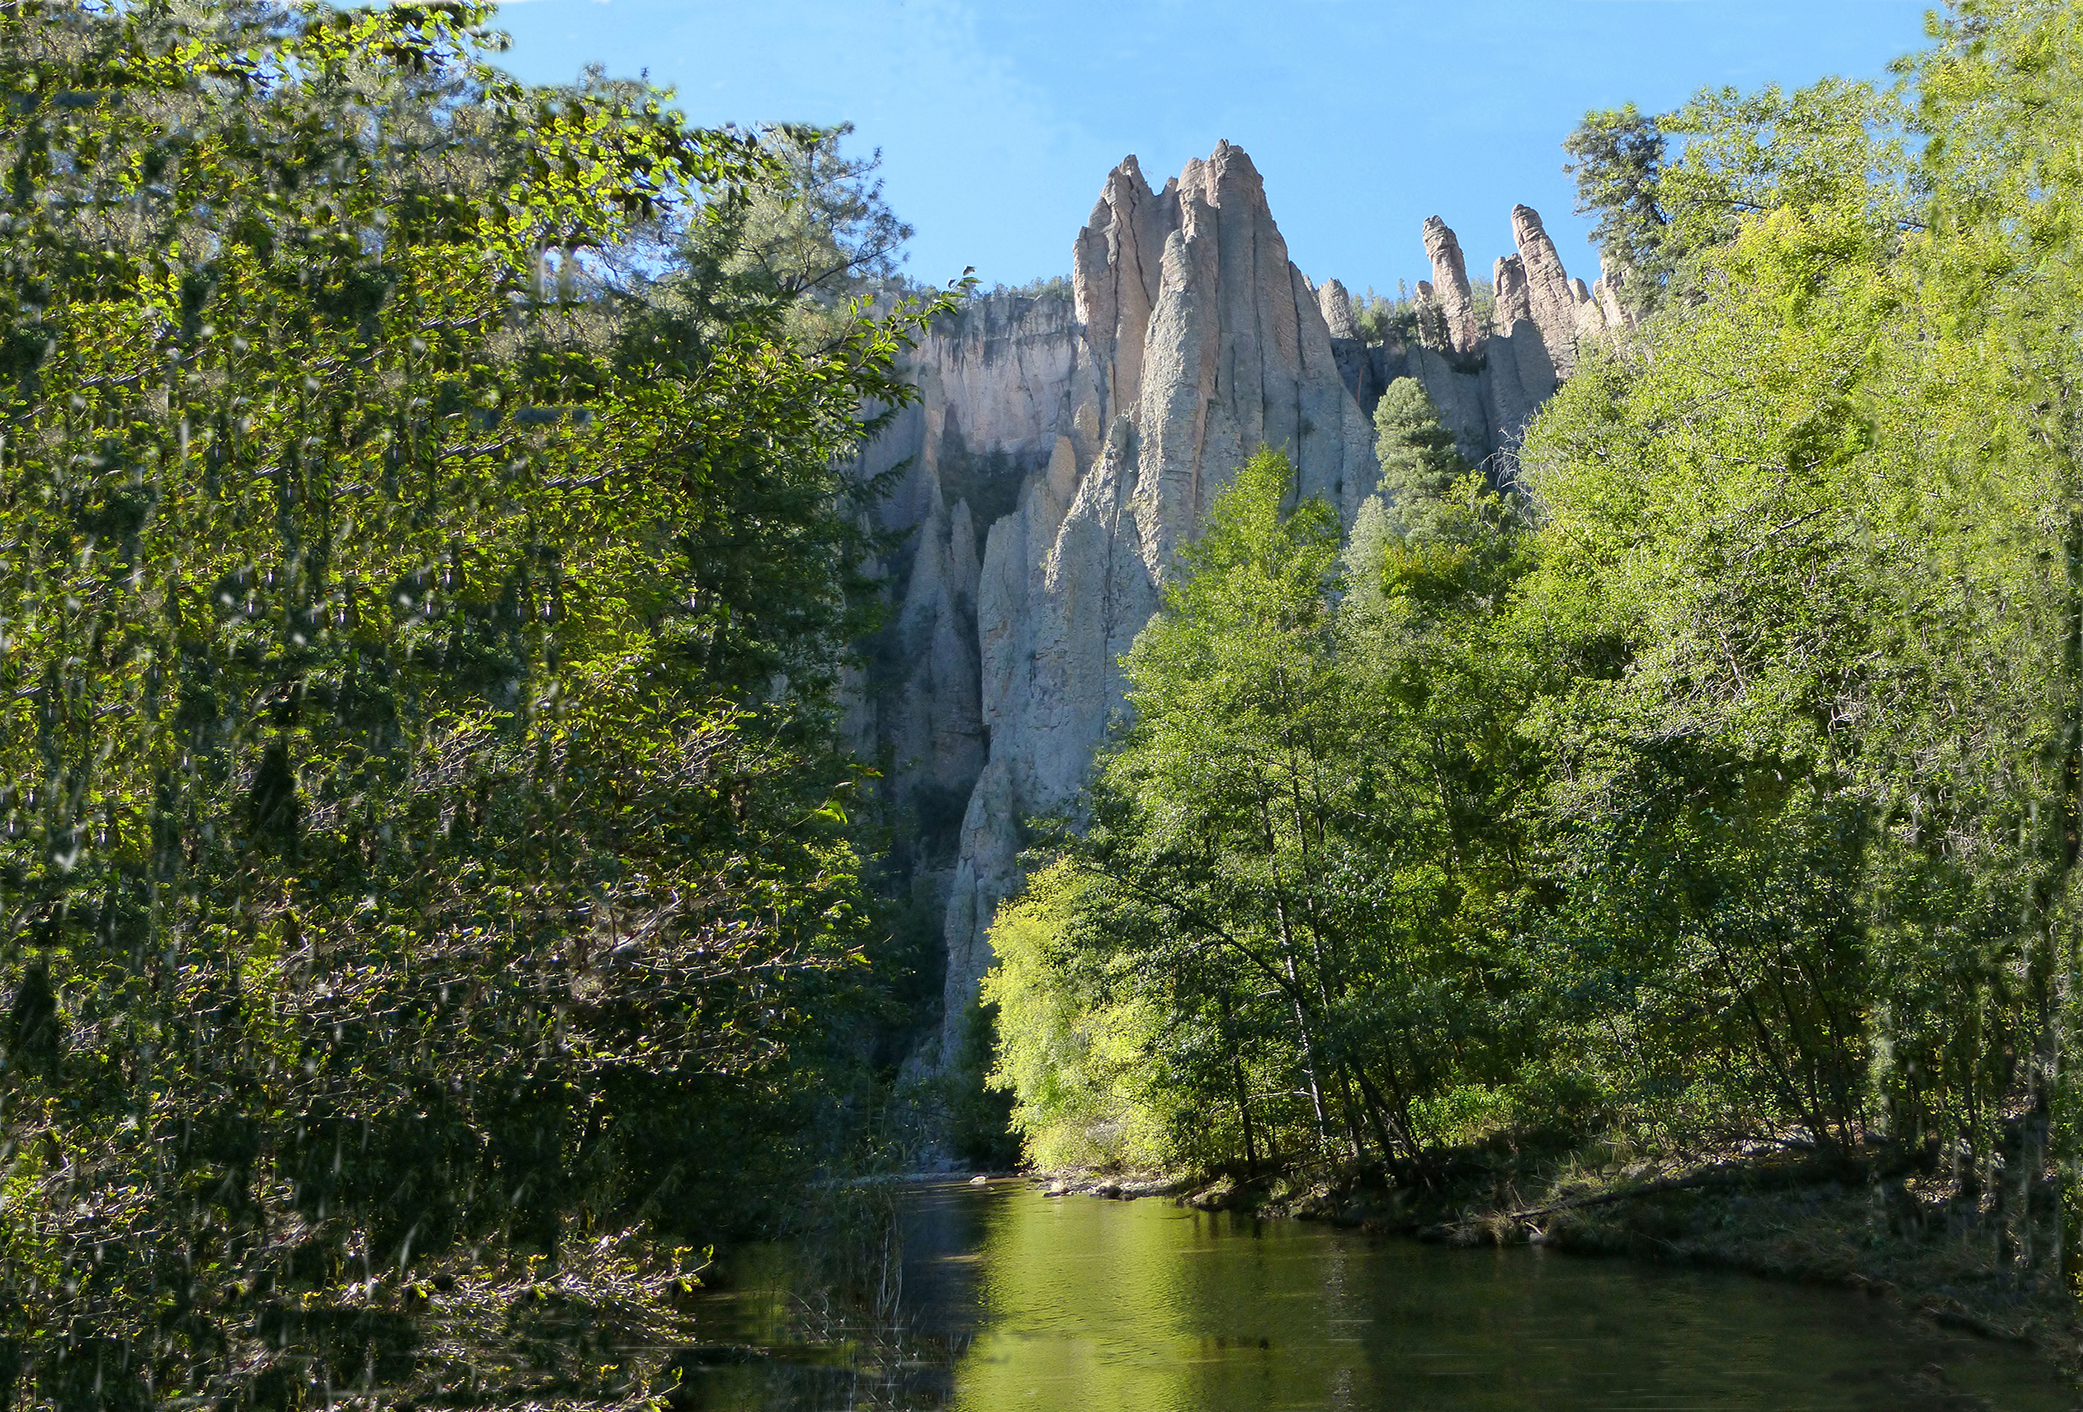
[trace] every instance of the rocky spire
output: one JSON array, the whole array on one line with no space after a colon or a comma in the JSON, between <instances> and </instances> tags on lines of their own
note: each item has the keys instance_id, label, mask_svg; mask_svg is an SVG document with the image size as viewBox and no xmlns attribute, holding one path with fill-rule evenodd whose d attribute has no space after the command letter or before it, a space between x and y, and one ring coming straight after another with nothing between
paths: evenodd
<instances>
[{"instance_id":1,"label":"rocky spire","mask_svg":"<svg viewBox=\"0 0 2083 1412\"><path fill-rule=\"evenodd\" d=\"M1117 406L1132 404L1140 393L1142 353L1149 319L1160 288L1165 241L1177 224L1177 201L1168 187L1163 198L1153 194L1132 154L1110 173L1099 201L1075 243L1073 253L1073 286L1078 318L1095 337L1091 345L1107 383L1108 401Z\"/></svg>"},{"instance_id":2,"label":"rocky spire","mask_svg":"<svg viewBox=\"0 0 2083 1412\"><path fill-rule=\"evenodd\" d=\"M1447 351L1466 356L1477 352L1482 335L1475 311L1463 255L1455 234L1436 214L1423 222L1422 235L1433 270L1432 286L1442 319Z\"/></svg>"},{"instance_id":3,"label":"rocky spire","mask_svg":"<svg viewBox=\"0 0 2083 1412\"><path fill-rule=\"evenodd\" d=\"M1075 248L1074 295L1083 328L1077 362L1096 376L1073 379L1062 414L1070 434L1060 441L1046 476L1030 478L1017 509L988 527L977 609L989 753L965 814L945 918L948 960L943 1052L958 1043L990 956L987 933L999 901L1019 886L1020 820L1063 807L1075 796L1124 694L1118 662L1155 610L1179 548L1244 461L1263 444L1284 449L1297 467L1297 494L1321 496L1350 519L1378 478L1369 421L1341 377L1332 347L1332 316L1350 328L1350 299L1335 281L1316 291L1291 263L1256 170L1244 151L1225 142L1154 194L1131 159L1116 169Z\"/></svg>"},{"instance_id":4,"label":"rocky spire","mask_svg":"<svg viewBox=\"0 0 2083 1412\"><path fill-rule=\"evenodd\" d=\"M1066 293L988 295L931 332L907 362L922 395L862 457L861 474L897 471L898 489L876 509L878 526L905 536L890 562L892 619L874 646L885 667L847 719L864 752L887 760L886 796L919 808L913 884L942 898L947 961L942 1057L951 1059L967 1030L997 904L1020 886L1021 820L1070 807L1124 698L1119 661L1157 607L1179 550L1242 463L1263 444L1284 449L1296 466L1295 494L1320 497L1349 521L1379 480L1367 407L1395 377L1421 379L1464 455L1510 474L1510 450L1586 339L1618 325L1615 270L1592 292L1570 282L1535 212L1513 212L1519 253L1497 262L1494 331L1479 326L1458 239L1435 217L1423 229L1434 278L1417 286L1420 339L1361 343L1349 292L1335 279L1316 287L1293 266L1250 157L1227 142L1154 191L1131 156L1114 169L1073 248L1073 288Z\"/></svg>"},{"instance_id":5,"label":"rocky spire","mask_svg":"<svg viewBox=\"0 0 2083 1412\"><path fill-rule=\"evenodd\" d=\"M1524 204L1514 206L1511 214L1514 236L1525 275L1530 316L1539 329L1557 375L1566 378L1574 368L1576 356L1577 301L1558 253L1537 212Z\"/></svg>"},{"instance_id":6,"label":"rocky spire","mask_svg":"<svg viewBox=\"0 0 2083 1412\"><path fill-rule=\"evenodd\" d=\"M1495 298L1492 325L1499 334L1509 335L1518 322L1532 320L1525 269L1521 257L1514 255L1496 259L1493 271Z\"/></svg>"},{"instance_id":7,"label":"rocky spire","mask_svg":"<svg viewBox=\"0 0 2083 1412\"><path fill-rule=\"evenodd\" d=\"M1332 278L1317 290L1318 303L1331 337L1335 339L1356 339L1361 335L1352 310L1349 293L1339 280Z\"/></svg>"}]
</instances>

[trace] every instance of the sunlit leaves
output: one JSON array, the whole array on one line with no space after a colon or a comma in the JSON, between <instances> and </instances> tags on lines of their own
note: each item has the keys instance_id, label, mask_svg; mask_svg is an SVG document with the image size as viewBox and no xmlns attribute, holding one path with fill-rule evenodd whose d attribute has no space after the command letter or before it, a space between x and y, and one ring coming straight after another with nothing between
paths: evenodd
<instances>
[{"instance_id":1,"label":"sunlit leaves","mask_svg":"<svg viewBox=\"0 0 2083 1412\"><path fill-rule=\"evenodd\" d=\"M864 613L862 494L840 469L871 425L860 408L909 398L893 366L933 307L849 313L829 347L788 341L777 308L668 363L643 350L654 309L587 261L658 222L787 175L752 136L687 128L655 90L591 78L575 89L529 90L488 67L484 7L77 6L0 3L0 75L8 86L0 296L15 332L0 368L0 752L9 782L0 863L8 984L44 965L64 1023L53 1072L7 1071L8 1139L65 1151L35 1188L61 1222L62 1307L81 1335L38 1355L46 1381L118 1356L113 1376L235 1397L306 1354L269 1332L292 1308L341 1299L347 1262L461 1259L483 1239L555 1251L566 1221L699 1221L738 1200L757 1167L716 1164L727 1134L767 1133L778 1165L823 1051L822 1017L859 978L862 910L844 803L857 771L834 747L829 687ZM0 1251L12 1272L43 1258L10 1234ZM159 1326L169 1288L184 1311L168 1336Z\"/></svg>"}]
</instances>

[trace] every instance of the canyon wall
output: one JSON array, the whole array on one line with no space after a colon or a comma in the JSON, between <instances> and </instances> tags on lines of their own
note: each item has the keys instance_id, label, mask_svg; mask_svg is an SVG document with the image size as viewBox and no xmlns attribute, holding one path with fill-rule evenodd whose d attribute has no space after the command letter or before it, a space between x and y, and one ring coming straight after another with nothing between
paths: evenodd
<instances>
[{"instance_id":1,"label":"canyon wall","mask_svg":"<svg viewBox=\"0 0 2083 1412\"><path fill-rule=\"evenodd\" d=\"M1285 449L1296 467L1298 496L1320 495L1349 521L1377 481L1370 411L1391 379L1411 375L1424 383L1465 456L1505 479L1525 423L1574 366L1581 345L1620 323L1618 301L1568 278L1535 212L1514 208L1517 254L1497 262L1491 330L1478 317L1458 241L1436 217L1423 230L1435 277L1417 286L1418 337L1363 342L1344 286L1331 279L1319 289L1292 264L1249 156L1227 142L1153 192L1132 156L1114 170L1075 245L1069 286L983 296L925 340L912 359L922 396L865 455L866 472L897 471L897 490L882 506L883 527L904 533L904 550L882 569L892 589L892 622L872 647L850 720L857 749L883 764L886 795L915 826L899 851L922 903L940 907L947 955L942 1053L958 1046L990 953L986 934L998 902L1018 888L1023 820L1069 807L1124 698L1118 660L1155 610L1176 550L1243 461L1264 444Z\"/></svg>"}]
</instances>

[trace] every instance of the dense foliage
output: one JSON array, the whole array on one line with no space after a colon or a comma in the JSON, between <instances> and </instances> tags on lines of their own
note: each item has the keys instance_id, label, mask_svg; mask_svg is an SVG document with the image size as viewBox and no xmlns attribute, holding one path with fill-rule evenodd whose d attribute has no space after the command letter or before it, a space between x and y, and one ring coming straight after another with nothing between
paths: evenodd
<instances>
[{"instance_id":1,"label":"dense foliage","mask_svg":"<svg viewBox=\"0 0 2083 1412\"><path fill-rule=\"evenodd\" d=\"M909 399L894 364L934 303L873 317L848 299L903 235L826 134L690 130L656 90L591 76L573 89L528 89L488 66L487 7L444 3L357 11L179 0L116 5L0 2L0 309L0 756L4 1217L0 1225L0 1399L97 1408L184 1397L218 1405L303 1406L383 1382L463 1404L646 1397L687 1254L814 1153L815 1117L853 1080L837 1017L863 1004L865 912L845 810L859 773L835 745L832 686L869 607L864 486L841 472L880 407Z\"/></svg>"},{"instance_id":2,"label":"dense foliage","mask_svg":"<svg viewBox=\"0 0 2083 1412\"><path fill-rule=\"evenodd\" d=\"M1090 827L992 933L1001 961L985 992L1001 1006L1001 1079L1018 1089L1017 1120L1042 1154L1256 1166L1269 1158L1326 1154L1421 1175L1465 1123L1470 1077L1509 1078L1511 1011L1526 979L1508 944L1530 880L1515 829L1522 745L1510 736L1510 689L1494 674L1505 588L1523 571L1514 507L1459 464L1417 386L1404 381L1383 397L1377 424L1400 498L1367 502L1342 555L1337 518L1315 500L1289 506L1294 471L1280 452L1261 452L1217 503L1158 614L1125 661L1134 723L1106 757L1090 794ZM1164 1063L1128 1063L1124 1037L1137 1035ZM1136 1135L1125 1149L1106 1128Z\"/></svg>"},{"instance_id":3,"label":"dense foliage","mask_svg":"<svg viewBox=\"0 0 2083 1412\"><path fill-rule=\"evenodd\" d=\"M1996 1212L2003 1259L2074 1275L2077 1141L2078 796L2083 770L2083 499L2078 436L2083 7L2070 0L1981 0L1942 17L1890 92L1832 80L1801 92L1707 93L1675 114L1595 113L1570 143L1585 198L1645 320L1625 342L1583 348L1581 369L1535 422L1504 492L1457 467L1415 384L1391 389L1377 418L1385 487L1345 540L1320 504L1289 504L1288 469L1269 452L1240 471L1128 662L1135 712L1091 789L1092 827L1000 922L1001 1072L1035 1152L1219 1167L1333 1161L1427 1178L1457 1143L1612 1136L1667 1152L1762 1145L1920 1165Z\"/></svg>"}]
</instances>

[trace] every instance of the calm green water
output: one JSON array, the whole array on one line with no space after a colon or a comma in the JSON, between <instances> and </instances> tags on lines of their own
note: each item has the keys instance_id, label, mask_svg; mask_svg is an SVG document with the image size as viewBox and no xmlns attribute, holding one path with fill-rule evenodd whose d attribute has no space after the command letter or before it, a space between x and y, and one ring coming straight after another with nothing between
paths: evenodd
<instances>
[{"instance_id":1,"label":"calm green water","mask_svg":"<svg viewBox=\"0 0 2083 1412\"><path fill-rule=\"evenodd\" d=\"M918 1407L981 1412L1185 1412L1304 1408L1458 1412L1726 1409L1790 1412L2073 1409L2079 1400L2016 1349L1940 1330L1866 1297L1727 1275L1546 1254L1537 1250L1454 1251L1296 1222L1266 1222L1186 1211L1165 1202L1043 1197L1021 1183L923 1188L898 1198L893 1258L868 1302L835 1300L787 1273L787 1252L769 1251L741 1263L713 1305L718 1344L689 1379L695 1405L719 1409Z\"/></svg>"}]
</instances>

